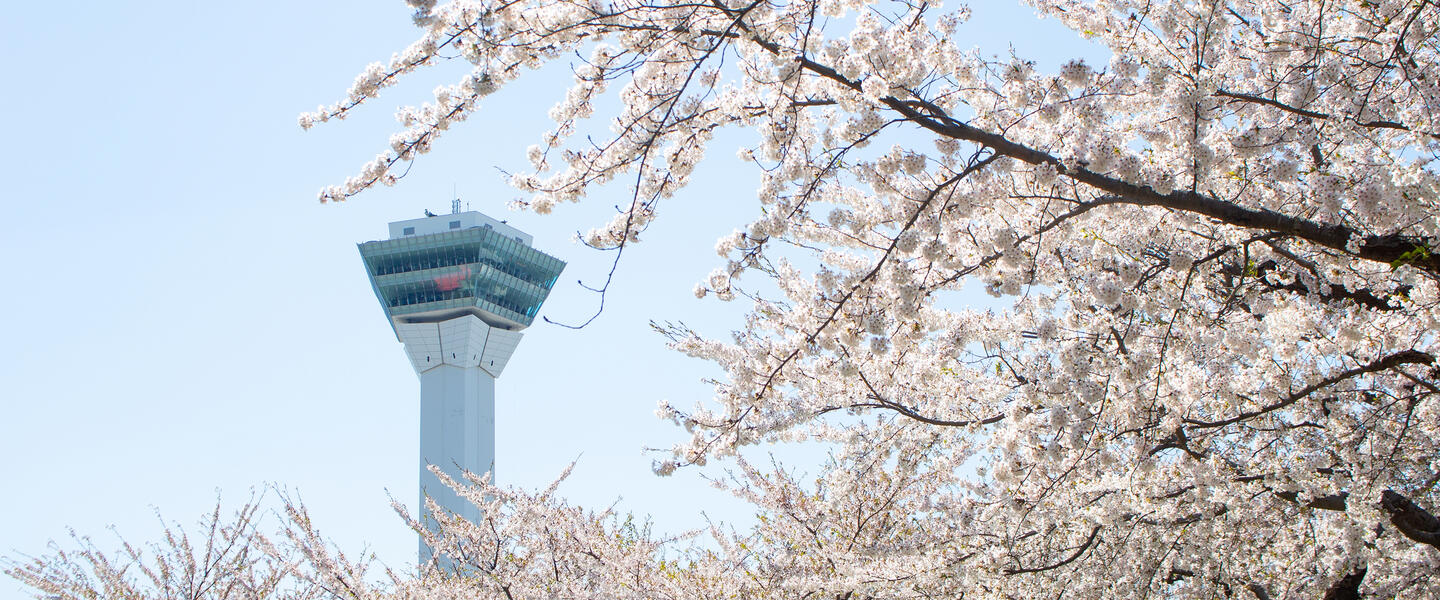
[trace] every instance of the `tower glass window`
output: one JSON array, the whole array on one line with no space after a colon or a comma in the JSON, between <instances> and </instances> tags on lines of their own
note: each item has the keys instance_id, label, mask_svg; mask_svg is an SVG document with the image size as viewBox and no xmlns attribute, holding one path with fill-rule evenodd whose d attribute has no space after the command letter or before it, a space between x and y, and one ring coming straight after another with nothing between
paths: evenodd
<instances>
[{"instance_id":1,"label":"tower glass window","mask_svg":"<svg viewBox=\"0 0 1440 600\"><path fill-rule=\"evenodd\" d=\"M517 329L530 325L565 265L561 261L490 228L479 227L360 244L361 255L389 318L408 321L473 313L495 326ZM410 235L414 229L406 226L404 235Z\"/></svg>"}]
</instances>

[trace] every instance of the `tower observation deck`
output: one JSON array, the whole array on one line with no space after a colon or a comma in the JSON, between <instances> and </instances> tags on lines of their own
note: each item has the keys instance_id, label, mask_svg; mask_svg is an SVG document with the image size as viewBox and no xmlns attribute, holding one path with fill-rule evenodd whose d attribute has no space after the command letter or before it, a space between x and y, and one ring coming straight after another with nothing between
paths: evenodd
<instances>
[{"instance_id":1,"label":"tower observation deck","mask_svg":"<svg viewBox=\"0 0 1440 600\"><path fill-rule=\"evenodd\" d=\"M523 335L550 292L566 263L533 248L531 236L478 212L457 213L389 223L389 240L359 243L359 250L376 295L421 382L420 497L422 511L427 494L446 510L478 523L480 509L457 496L427 469L433 463L456 481L463 481L463 471L494 473L495 379L500 376ZM431 550L421 541L420 562L429 562Z\"/></svg>"}]
</instances>

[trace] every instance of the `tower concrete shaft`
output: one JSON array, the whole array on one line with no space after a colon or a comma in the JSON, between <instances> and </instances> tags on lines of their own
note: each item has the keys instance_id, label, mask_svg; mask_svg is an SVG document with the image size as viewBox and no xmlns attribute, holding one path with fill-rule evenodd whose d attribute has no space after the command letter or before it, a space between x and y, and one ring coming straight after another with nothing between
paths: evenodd
<instances>
[{"instance_id":1,"label":"tower concrete shaft","mask_svg":"<svg viewBox=\"0 0 1440 600\"><path fill-rule=\"evenodd\" d=\"M468 314L436 323L401 323L396 326L397 333L420 380L421 389L419 506L424 507L427 496L446 511L480 523L481 512L475 504L457 495L450 487L443 484L430 469L431 464L439 468L455 482L465 483L466 472L481 475L489 471L494 478L495 458L495 380L503 371L523 334L490 326L474 315ZM422 540L419 546L421 563L430 561L430 549Z\"/></svg>"}]
</instances>

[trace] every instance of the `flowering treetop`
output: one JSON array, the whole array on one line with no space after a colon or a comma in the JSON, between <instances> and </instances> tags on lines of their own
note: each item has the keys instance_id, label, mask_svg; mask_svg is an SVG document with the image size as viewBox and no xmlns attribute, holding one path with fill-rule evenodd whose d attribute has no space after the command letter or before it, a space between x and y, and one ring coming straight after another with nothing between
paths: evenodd
<instances>
[{"instance_id":1,"label":"flowering treetop","mask_svg":"<svg viewBox=\"0 0 1440 600\"><path fill-rule=\"evenodd\" d=\"M341 116L445 51L462 55L475 69L424 106L404 108L389 150L321 199L340 200L393 178L392 168L429 150L443 131L472 114L479 100L528 69L576 55L574 83L550 112L555 124L529 152L534 171L513 179L540 214L614 179L628 180L633 201L584 240L597 248L624 248L685 185L718 128L753 128L759 141L740 152L761 171L760 215L716 248L725 261L696 292L753 301L747 329L730 340L706 339L678 326L669 330L676 348L727 369L711 403L659 411L694 434L656 467L661 474L768 440L821 439L835 443L835 464L813 485L745 465L738 488L769 516L756 534L769 548L755 570L784 572L796 591L830 594L1030 597L1037 595L1210 597L1249 589L1257 597L1311 597L1360 589L1387 595L1434 595L1440 526L1423 507L1437 497L1437 225L1440 71L1435 69L1440 9L1428 1L1033 1L1036 10L1110 49L1108 65L1072 61L1047 74L1020 57L988 59L963 51L953 32L969 13L932 3L830 0L668 2L524 0L412 2L423 37L386 64L368 67L343 101L302 117L303 126ZM619 98L608 139L571 138L605 93ZM941 299L968 283L1009 301L1004 311L963 308ZM747 291L743 279L771 279L779 296ZM794 267L798 252L818 258L816 270Z\"/></svg>"}]
</instances>

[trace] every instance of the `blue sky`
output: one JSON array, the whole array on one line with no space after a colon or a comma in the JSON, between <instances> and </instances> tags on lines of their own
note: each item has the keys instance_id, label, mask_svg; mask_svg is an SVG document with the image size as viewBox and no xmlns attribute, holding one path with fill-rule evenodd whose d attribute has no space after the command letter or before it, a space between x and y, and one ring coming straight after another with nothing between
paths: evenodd
<instances>
[{"instance_id":1,"label":"blue sky","mask_svg":"<svg viewBox=\"0 0 1440 600\"><path fill-rule=\"evenodd\" d=\"M397 103L422 100L435 85L458 77L465 65L448 65L392 91L353 118L303 133L295 124L298 113L338 99L365 63L386 58L415 37L403 1L386 2L114 3L18 4L0 22L0 53L8 57L0 200L0 415L0 555L37 554L72 528L108 548L118 544L108 527L137 542L156 537L156 513L188 525L212 506L218 495L233 506L269 482L300 492L321 529L348 550L369 546L385 562L403 569L414 557L414 539L389 509L387 493L413 505L417 470L418 384L365 279L355 243L384 237L386 222L448 210L453 189L473 208L508 221L534 236L536 246L570 263L542 313L565 323L585 320L597 301L573 282L601 282L611 257L571 242L575 232L607 220L617 199L599 197L543 217L505 210L513 196L498 170L520 170L569 74L562 66L534 74L487 101L479 116L447 136L396 188L375 190L341 205L319 205L316 190L340 181L383 148ZM720 137L687 193L659 207L662 217L622 262L602 316L581 331L536 323L497 384L497 479L533 488L545 485L574 459L580 462L562 493L577 503L649 514L662 532L703 526L703 516L746 524L749 511L689 470L666 479L652 476L646 447L667 447L685 434L652 416L661 398L683 407L706 398L713 367L666 350L648 321L681 320L716 335L741 326L744 306L694 298L689 290L715 266L714 240L745 223L755 210L753 175L732 158L745 133ZM1016 49L1052 68L1062 56L1097 52L1051 23L1038 22L1025 8L977 2L975 21L962 32L988 53ZM0 579L0 598L23 598L17 583Z\"/></svg>"}]
</instances>

